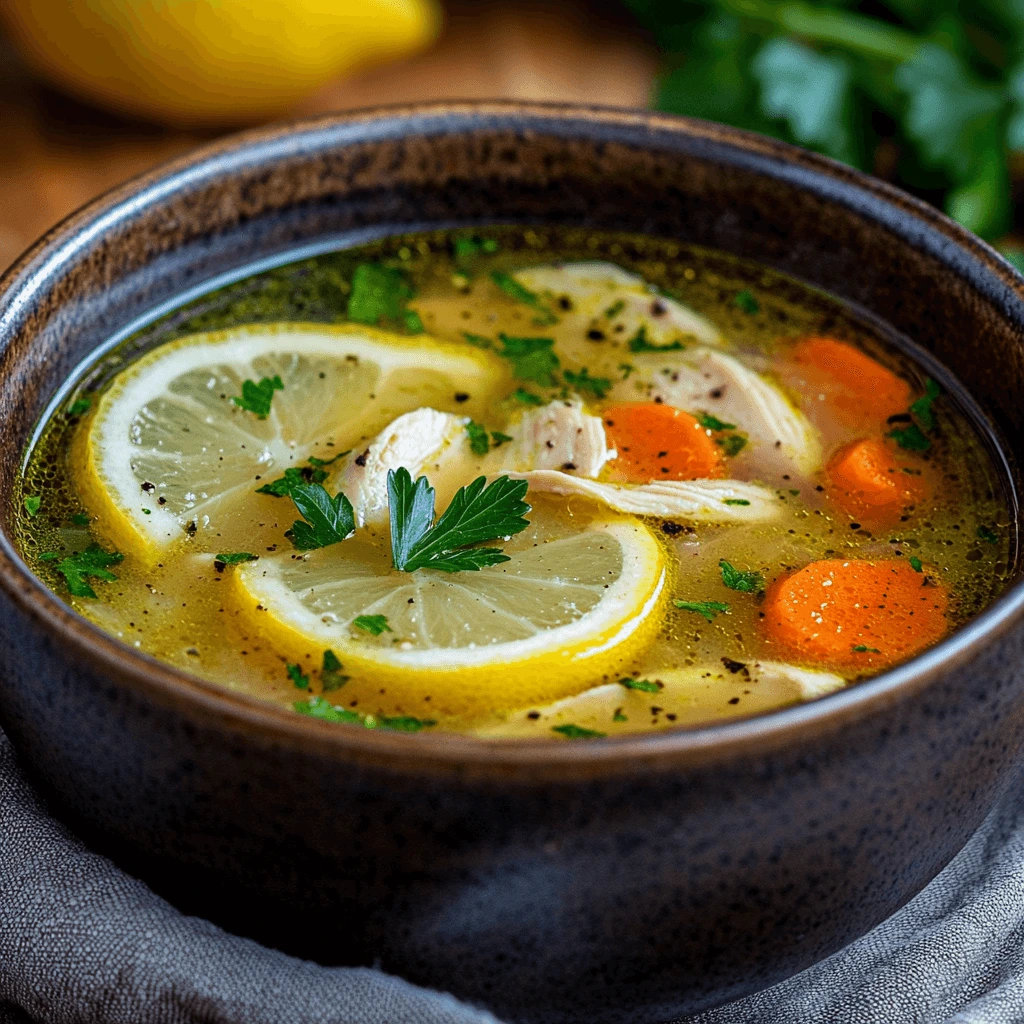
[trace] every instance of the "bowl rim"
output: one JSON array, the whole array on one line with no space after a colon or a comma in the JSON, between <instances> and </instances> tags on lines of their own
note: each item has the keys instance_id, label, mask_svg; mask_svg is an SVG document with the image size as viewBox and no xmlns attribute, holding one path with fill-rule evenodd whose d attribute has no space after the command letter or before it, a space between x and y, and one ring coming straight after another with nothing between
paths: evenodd
<instances>
[{"instance_id":1,"label":"bowl rim","mask_svg":"<svg viewBox=\"0 0 1024 1024\"><path fill-rule=\"evenodd\" d=\"M1024 622L1024 581L1018 581L976 617L933 648L890 671L823 698L762 714L701 726L564 744L545 739L497 741L450 733L403 734L377 730L343 729L189 674L128 646L78 614L32 572L5 531L0 530L0 587L9 599L99 673L144 692L158 703L203 715L204 725L244 732L264 744L294 746L328 757L377 763L399 772L443 771L562 781L585 776L635 771L638 761L653 770L761 755L797 744L802 737L831 733L921 693L939 676L970 662L983 649ZM97 197L52 227L0 277L0 343L33 301L60 279L60 268L120 222L204 178L217 178L267 156L284 158L302 151L303 144L331 131L333 145L504 128L570 137L566 125L592 140L598 131L643 131L655 144L673 137L713 145L739 159L755 159L800 185L814 182L831 203L856 200L882 220L908 218L936 235L931 244L959 248L1017 300L1024 303L1024 278L990 246L930 205L856 169L772 138L717 123L655 112L572 104L497 100L423 103L376 107L296 120L232 134L163 163Z\"/></svg>"}]
</instances>

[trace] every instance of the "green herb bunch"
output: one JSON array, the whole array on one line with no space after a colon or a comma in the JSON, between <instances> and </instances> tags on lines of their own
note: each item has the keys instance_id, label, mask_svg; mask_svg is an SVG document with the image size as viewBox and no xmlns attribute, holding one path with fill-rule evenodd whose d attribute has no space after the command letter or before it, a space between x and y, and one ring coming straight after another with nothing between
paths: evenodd
<instances>
[{"instance_id":1,"label":"green herb bunch","mask_svg":"<svg viewBox=\"0 0 1024 1024\"><path fill-rule=\"evenodd\" d=\"M626 0L627 5L654 35L665 56L656 101L661 109L733 124L795 142L888 179L945 209L950 215L985 238L1000 239L1013 225L1011 169L1024 149L1024 4L1017 0L846 0ZM1003 252L1024 267L1024 250L1006 243Z\"/></svg>"}]
</instances>

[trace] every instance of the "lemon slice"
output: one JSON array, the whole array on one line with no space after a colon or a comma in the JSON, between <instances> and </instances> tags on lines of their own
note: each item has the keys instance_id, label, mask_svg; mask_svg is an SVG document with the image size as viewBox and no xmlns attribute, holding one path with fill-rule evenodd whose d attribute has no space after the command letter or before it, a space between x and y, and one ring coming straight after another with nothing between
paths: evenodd
<instances>
[{"instance_id":1,"label":"lemon slice","mask_svg":"<svg viewBox=\"0 0 1024 1024\"><path fill-rule=\"evenodd\" d=\"M254 492L291 466L303 466L311 455L325 461L370 437L395 417L422 405L456 409L469 416L483 409L507 374L501 360L489 353L443 344L425 337L408 338L361 326L281 324L255 326L193 336L159 347L124 370L101 398L86 439L80 488L107 533L120 548L152 559L191 532L202 546L244 543L266 517L284 514L273 497ZM279 377L283 387L275 392L265 420L232 402L246 380Z\"/></svg>"},{"instance_id":2,"label":"lemon slice","mask_svg":"<svg viewBox=\"0 0 1024 1024\"><path fill-rule=\"evenodd\" d=\"M241 601L260 633L293 658L319 664L323 650L331 648L353 678L344 691L345 703L355 698L364 710L465 717L576 693L616 669L653 639L660 625L666 590L666 563L661 545L647 527L634 521L597 521L576 532L554 531L536 522L504 546L512 560L477 572L445 573L425 569L410 574L391 569L386 545L354 539L306 554L279 554L239 567L234 576ZM385 616L390 630L374 636L353 625L357 616Z\"/></svg>"}]
</instances>

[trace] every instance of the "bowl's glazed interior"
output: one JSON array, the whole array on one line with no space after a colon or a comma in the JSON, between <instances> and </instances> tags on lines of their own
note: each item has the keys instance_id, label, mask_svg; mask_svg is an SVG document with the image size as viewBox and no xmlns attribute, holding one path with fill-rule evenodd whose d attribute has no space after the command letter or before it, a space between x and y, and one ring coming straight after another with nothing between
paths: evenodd
<instances>
[{"instance_id":1,"label":"bowl's glazed interior","mask_svg":"<svg viewBox=\"0 0 1024 1024\"><path fill-rule=\"evenodd\" d=\"M832 293L932 354L965 383L1002 443L1014 487L1024 434L1024 282L990 249L928 207L848 169L776 142L722 127L653 115L547 107L469 104L360 114L241 135L124 187L62 224L6 276L0 299L0 506L4 657L0 717L36 776L78 825L152 879L198 871L209 881L191 909L229 913L212 898L226 878L266 895L282 941L309 955L309 915L321 911L315 933L323 959L368 959L485 1003L522 1021L657 1021L722 1000L791 973L880 921L939 871L980 822L1019 756L1020 584L980 618L921 659L857 688L759 721L591 744L487 746L467 738L383 735L336 729L222 691L137 655L69 612L32 577L10 544L11 494L26 442L69 373L93 350L195 293L267 263L412 228L509 222L576 225L669 237L753 259ZM312 774L373 804L373 820L342 828L329 795L308 796ZM352 911L349 941L323 938L337 904ZM981 674L987 679L985 720L956 710L977 694ZM619 889L624 864L650 872L649 892L634 879ZM324 878L337 889L319 909L307 899ZM866 782L904 770L907 790ZM542 920L541 898L560 902L562 921ZM829 858L845 878L811 878ZM232 899L240 927L258 927ZM308 875L281 869L302 856Z\"/></svg>"}]
</instances>

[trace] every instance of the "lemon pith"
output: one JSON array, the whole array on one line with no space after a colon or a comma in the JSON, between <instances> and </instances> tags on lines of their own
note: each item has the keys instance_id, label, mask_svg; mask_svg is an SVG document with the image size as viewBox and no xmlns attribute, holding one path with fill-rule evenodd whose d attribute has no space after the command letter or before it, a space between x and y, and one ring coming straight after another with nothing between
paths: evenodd
<instances>
[{"instance_id":1,"label":"lemon pith","mask_svg":"<svg viewBox=\"0 0 1024 1024\"><path fill-rule=\"evenodd\" d=\"M257 488L292 466L302 466L311 454L326 460L356 444L395 417L429 400L449 404L456 389L472 394L464 406L470 415L504 381L504 366L488 353L445 345L423 337L409 338L358 325L274 324L240 328L189 337L157 349L131 365L102 396L84 439L79 484L104 533L121 549L152 560L193 532L209 536L212 544L229 535L232 516L252 522L253 514L277 512L272 497L256 494ZM276 393L265 421L232 403L244 380L280 375L285 387Z\"/></svg>"},{"instance_id":2,"label":"lemon pith","mask_svg":"<svg viewBox=\"0 0 1024 1024\"><path fill-rule=\"evenodd\" d=\"M512 561L473 573L447 574L423 570L410 574L382 570L372 554L352 541L303 556L279 554L240 567L234 575L237 598L259 634L295 659L318 659L328 647L341 659L352 678L344 693L346 704L353 698L390 712L470 718L503 707L520 707L574 693L617 669L647 645L659 628L667 590L667 571L662 546L644 524L619 520L593 523L585 531L553 539L506 545ZM371 638L351 626L356 615L385 613L394 632Z\"/></svg>"}]
</instances>

